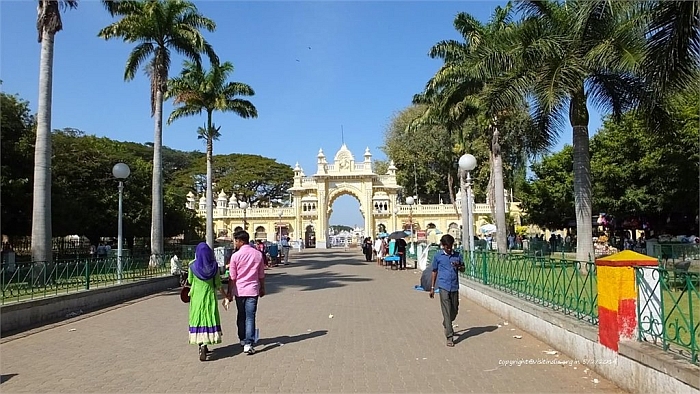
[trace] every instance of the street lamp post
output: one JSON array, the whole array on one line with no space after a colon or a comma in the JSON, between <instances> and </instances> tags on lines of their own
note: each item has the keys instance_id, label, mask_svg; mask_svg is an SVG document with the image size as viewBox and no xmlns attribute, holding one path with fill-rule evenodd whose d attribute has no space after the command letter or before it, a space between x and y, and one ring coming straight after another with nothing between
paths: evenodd
<instances>
[{"instance_id":1,"label":"street lamp post","mask_svg":"<svg viewBox=\"0 0 700 394\"><path fill-rule=\"evenodd\" d=\"M415 201L414 197L410 196L406 198L406 204L409 205L409 216L410 236L410 241L412 244L413 240L413 236L414 230L413 232L412 213L412 207L415 202Z\"/></svg>"},{"instance_id":2,"label":"street lamp post","mask_svg":"<svg viewBox=\"0 0 700 394\"><path fill-rule=\"evenodd\" d=\"M123 202L123 180L127 178L130 174L130 169L128 165L124 163L118 163L113 166L112 172L114 177L119 180L118 191L119 189L118 218L118 238L117 261L117 275L118 283L121 283L123 267L122 263L123 249L122 222Z\"/></svg>"},{"instance_id":3,"label":"street lamp post","mask_svg":"<svg viewBox=\"0 0 700 394\"><path fill-rule=\"evenodd\" d=\"M247 231L247 219L246 212L248 207L248 203L244 201L242 201L239 203L239 207L243 210L243 227L244 231Z\"/></svg>"},{"instance_id":4,"label":"street lamp post","mask_svg":"<svg viewBox=\"0 0 700 394\"><path fill-rule=\"evenodd\" d=\"M474 256L473 215L473 201L470 172L476 168L477 162L474 156L470 154L465 154L460 157L458 164L462 173L460 178L462 185L462 216L463 222L462 243L463 247L468 245L471 270L473 271L475 267ZM466 243L464 237L466 236L468 238ZM466 208L466 213L464 212Z\"/></svg>"},{"instance_id":5,"label":"street lamp post","mask_svg":"<svg viewBox=\"0 0 700 394\"><path fill-rule=\"evenodd\" d=\"M397 216L399 212L399 207L397 206L395 206L393 210L394 217L393 218L394 229L397 229Z\"/></svg>"},{"instance_id":6,"label":"street lamp post","mask_svg":"<svg viewBox=\"0 0 700 394\"><path fill-rule=\"evenodd\" d=\"M281 209L278 213L279 217L279 221L278 225L279 229L279 237L278 241L281 245L282 237L282 218L283 212Z\"/></svg>"}]
</instances>

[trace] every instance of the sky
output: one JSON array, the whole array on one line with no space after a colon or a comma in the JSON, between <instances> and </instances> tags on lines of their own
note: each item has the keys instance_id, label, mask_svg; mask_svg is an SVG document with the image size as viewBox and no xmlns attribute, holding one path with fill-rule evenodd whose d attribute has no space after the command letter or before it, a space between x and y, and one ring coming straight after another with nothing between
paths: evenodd
<instances>
[{"instance_id":1,"label":"sky","mask_svg":"<svg viewBox=\"0 0 700 394\"><path fill-rule=\"evenodd\" d=\"M446 39L461 39L452 26L455 15L465 11L486 22L493 9L505 1L221 1L195 1L200 12L217 22L216 32L204 34L222 61L231 61L235 67L231 80L249 84L257 92L251 99L259 114L258 119L242 119L230 114L215 113L214 120L223 135L214 145L214 154L242 153L262 155L293 166L298 162L309 176L315 172L317 151L322 148L330 160L344 141L359 161L368 146L375 160L387 159L381 150L384 132L393 115L409 105L414 94L419 93L442 63L426 55L433 44ZM133 45L117 40L106 41L97 37L98 31L114 21L97 0L82 0L77 8L63 13L63 30L56 35L54 55L52 128L77 128L87 133L123 141L152 142L154 123L150 115L149 82L143 72L130 82L123 81L124 65ZM3 92L21 95L36 110L40 46L37 42L36 21L36 2L32 0L1 0L0 5L0 76ZM204 143L196 137L196 129L204 124L205 116L180 120L164 127L163 144L175 149L204 151ZM330 224L363 225L357 199L343 195L334 202ZM591 111L590 130L597 130L601 123L599 113ZM555 150L571 140L571 130L563 130ZM183 60L174 56L170 76L178 74ZM166 101L163 112L168 115L173 107Z\"/></svg>"}]
</instances>

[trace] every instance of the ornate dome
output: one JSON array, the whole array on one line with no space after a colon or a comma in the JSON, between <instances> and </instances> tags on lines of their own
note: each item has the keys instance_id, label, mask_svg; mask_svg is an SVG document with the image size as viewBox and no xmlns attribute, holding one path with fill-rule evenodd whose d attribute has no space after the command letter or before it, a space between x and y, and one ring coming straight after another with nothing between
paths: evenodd
<instances>
[{"instance_id":1,"label":"ornate dome","mask_svg":"<svg viewBox=\"0 0 700 394\"><path fill-rule=\"evenodd\" d=\"M354 161L354 156L344 143L343 144L336 154L333 161L337 162L344 161L342 160Z\"/></svg>"}]
</instances>

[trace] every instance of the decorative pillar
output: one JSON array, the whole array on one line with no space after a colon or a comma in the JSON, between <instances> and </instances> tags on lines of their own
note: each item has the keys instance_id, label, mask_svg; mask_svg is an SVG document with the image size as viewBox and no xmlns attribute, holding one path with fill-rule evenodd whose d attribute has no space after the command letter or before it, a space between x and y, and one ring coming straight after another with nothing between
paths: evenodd
<instances>
[{"instance_id":1,"label":"decorative pillar","mask_svg":"<svg viewBox=\"0 0 700 394\"><path fill-rule=\"evenodd\" d=\"M318 222L318 227L315 232L316 234L316 248L323 249L328 248L327 240L329 239L328 234L328 202L325 190L325 180L323 186L319 185L318 192L318 204L317 208Z\"/></svg>"},{"instance_id":2,"label":"decorative pillar","mask_svg":"<svg viewBox=\"0 0 700 394\"><path fill-rule=\"evenodd\" d=\"M647 325L662 321L660 317L655 311L660 311L660 294L658 274L652 272L658 265L658 261L654 258L625 249L625 251L596 260L599 322L599 343L618 353L620 341L636 339L638 324ZM635 274L634 266L643 267L643 280L639 279L644 285L639 293L640 307L645 311L640 322L638 322L637 310L638 290Z\"/></svg>"}]
</instances>

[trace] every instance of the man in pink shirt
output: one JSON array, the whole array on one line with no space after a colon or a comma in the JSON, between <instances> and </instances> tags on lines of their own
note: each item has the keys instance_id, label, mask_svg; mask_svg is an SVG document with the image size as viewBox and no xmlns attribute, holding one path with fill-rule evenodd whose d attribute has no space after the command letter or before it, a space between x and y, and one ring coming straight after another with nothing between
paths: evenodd
<instances>
[{"instance_id":1,"label":"man in pink shirt","mask_svg":"<svg viewBox=\"0 0 700 394\"><path fill-rule=\"evenodd\" d=\"M234 244L237 250L231 257L229 268L232 292L231 296L235 296L237 311L237 321L238 335L245 353L254 354L255 319L257 310L258 298L265 296L263 254L249 244L249 234L245 231L239 231L234 234Z\"/></svg>"}]
</instances>

